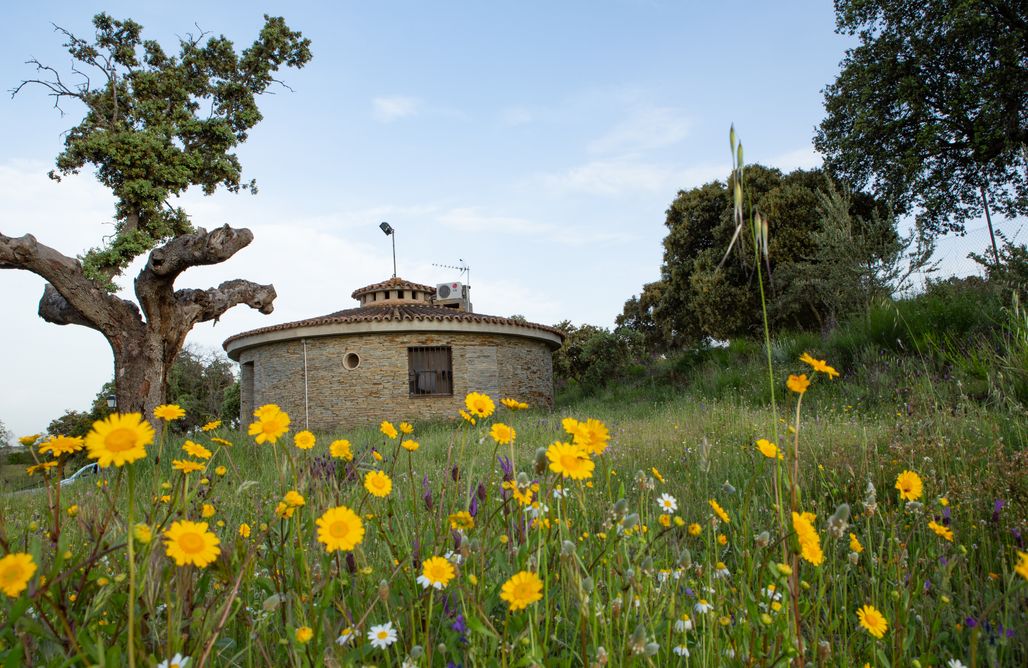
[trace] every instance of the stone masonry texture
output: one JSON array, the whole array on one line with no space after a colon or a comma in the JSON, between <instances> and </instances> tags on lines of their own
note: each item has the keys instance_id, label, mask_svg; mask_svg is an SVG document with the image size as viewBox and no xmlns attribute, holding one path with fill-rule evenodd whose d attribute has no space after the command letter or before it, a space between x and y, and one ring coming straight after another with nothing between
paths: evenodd
<instances>
[{"instance_id":1,"label":"stone masonry texture","mask_svg":"<svg viewBox=\"0 0 1028 668\"><path fill-rule=\"evenodd\" d=\"M455 418L466 394L473 391L489 394L495 400L510 396L534 406L553 406L552 356L550 347L543 341L499 334L406 332L324 336L306 339L306 384L304 376L304 342L300 340L267 343L241 352L241 424L251 423L253 408L273 402L291 415L294 429L333 430L390 421ZM453 396L409 396L408 347L450 346L452 351ZM361 359L356 369L347 369L342 360L349 353L356 353Z\"/></svg>"}]
</instances>

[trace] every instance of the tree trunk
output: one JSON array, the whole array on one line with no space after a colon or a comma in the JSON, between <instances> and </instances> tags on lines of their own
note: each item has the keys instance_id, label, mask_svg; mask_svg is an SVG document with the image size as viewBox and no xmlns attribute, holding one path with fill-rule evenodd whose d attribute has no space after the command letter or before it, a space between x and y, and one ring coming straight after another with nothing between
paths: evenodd
<instances>
[{"instance_id":1,"label":"tree trunk","mask_svg":"<svg viewBox=\"0 0 1028 668\"><path fill-rule=\"evenodd\" d=\"M209 232L199 227L194 232L178 236L152 251L145 266L135 280L135 290L139 305L108 293L86 276L79 261L40 243L31 235L15 238L0 235L0 268L27 269L48 281L39 305L39 316L57 325L77 324L100 332L110 344L114 358L117 411L123 413L138 412L160 429L159 421L153 419L153 409L166 401L168 372L192 327L201 322L216 320L234 305L245 304L265 314L271 313L276 293L273 286L256 284L239 278L224 282L215 288L174 290L174 280L190 266L212 265L225 261L253 240L250 230L232 228L227 225Z\"/></svg>"},{"instance_id":2,"label":"tree trunk","mask_svg":"<svg viewBox=\"0 0 1028 668\"><path fill-rule=\"evenodd\" d=\"M152 417L154 408L166 402L167 375L174 357L167 361L164 344L148 327L140 335L118 339L109 339L114 357L115 384L117 401L116 411L123 413L139 412L148 417Z\"/></svg>"}]
</instances>

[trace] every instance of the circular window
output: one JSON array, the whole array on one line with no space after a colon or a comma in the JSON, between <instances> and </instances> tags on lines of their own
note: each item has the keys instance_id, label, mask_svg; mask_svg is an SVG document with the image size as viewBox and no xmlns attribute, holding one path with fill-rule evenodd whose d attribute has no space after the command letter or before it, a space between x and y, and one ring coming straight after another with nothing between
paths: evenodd
<instances>
[{"instance_id":1,"label":"circular window","mask_svg":"<svg viewBox=\"0 0 1028 668\"><path fill-rule=\"evenodd\" d=\"M345 368L349 370L356 369L359 365L361 360L358 354L353 352L349 352L344 356L343 363Z\"/></svg>"}]
</instances>

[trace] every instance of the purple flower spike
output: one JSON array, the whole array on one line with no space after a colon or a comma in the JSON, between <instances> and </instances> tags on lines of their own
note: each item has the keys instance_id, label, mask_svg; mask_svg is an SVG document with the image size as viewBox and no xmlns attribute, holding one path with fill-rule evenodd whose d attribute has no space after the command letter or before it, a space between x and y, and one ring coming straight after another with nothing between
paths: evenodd
<instances>
[{"instance_id":1,"label":"purple flower spike","mask_svg":"<svg viewBox=\"0 0 1028 668\"><path fill-rule=\"evenodd\" d=\"M508 481L513 480L514 475L512 462L509 457L501 456L497 458L503 474L504 481Z\"/></svg>"},{"instance_id":2,"label":"purple flower spike","mask_svg":"<svg viewBox=\"0 0 1028 668\"><path fill-rule=\"evenodd\" d=\"M433 506L432 493L427 474L423 477L422 484L422 497L428 511L433 511Z\"/></svg>"},{"instance_id":3,"label":"purple flower spike","mask_svg":"<svg viewBox=\"0 0 1028 668\"><path fill-rule=\"evenodd\" d=\"M477 497L481 502L485 502L487 497L487 492L486 488L484 484L480 482L476 490Z\"/></svg>"},{"instance_id":4,"label":"purple flower spike","mask_svg":"<svg viewBox=\"0 0 1028 668\"><path fill-rule=\"evenodd\" d=\"M1006 505L1005 501L1001 499L996 499L994 503L994 507L992 516L992 520L994 523L998 523L1000 518L1000 513Z\"/></svg>"},{"instance_id":5,"label":"purple flower spike","mask_svg":"<svg viewBox=\"0 0 1028 668\"><path fill-rule=\"evenodd\" d=\"M945 526L950 526L951 520L951 509L948 507L944 507L942 514L942 524Z\"/></svg>"},{"instance_id":6,"label":"purple flower spike","mask_svg":"<svg viewBox=\"0 0 1028 668\"><path fill-rule=\"evenodd\" d=\"M469 513L473 518L477 517L478 511L478 500L477 496L472 496L469 508Z\"/></svg>"},{"instance_id":7,"label":"purple flower spike","mask_svg":"<svg viewBox=\"0 0 1028 668\"><path fill-rule=\"evenodd\" d=\"M977 620L974 618L969 616L965 620L965 625L969 628L973 628L977 627Z\"/></svg>"}]
</instances>

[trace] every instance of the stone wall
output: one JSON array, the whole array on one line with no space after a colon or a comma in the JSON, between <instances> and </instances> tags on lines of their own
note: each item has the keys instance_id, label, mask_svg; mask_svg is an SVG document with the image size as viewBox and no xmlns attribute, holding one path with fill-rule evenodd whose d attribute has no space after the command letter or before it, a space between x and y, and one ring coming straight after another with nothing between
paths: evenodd
<instances>
[{"instance_id":1,"label":"stone wall","mask_svg":"<svg viewBox=\"0 0 1028 668\"><path fill-rule=\"evenodd\" d=\"M552 358L550 348L545 342L521 337L492 334L412 332L325 336L306 339L306 380L304 376L304 343L300 340L267 343L241 352L242 424L251 422L253 407L275 402L291 415L294 427L326 430L392 421L455 417L468 391L486 392L496 400L509 395L534 406L553 404ZM452 351L453 396L409 396L408 346L450 346ZM356 353L361 360L355 369L347 369L342 360L349 353Z\"/></svg>"}]
</instances>

